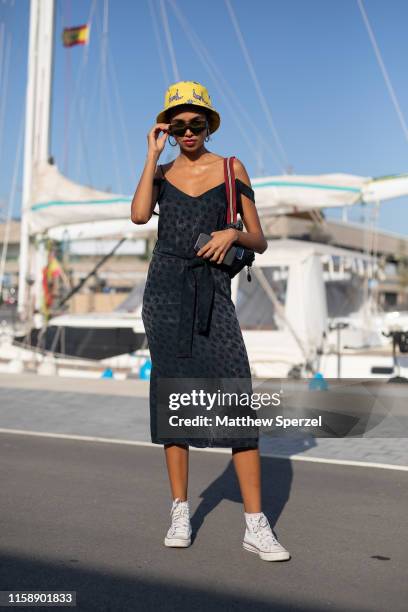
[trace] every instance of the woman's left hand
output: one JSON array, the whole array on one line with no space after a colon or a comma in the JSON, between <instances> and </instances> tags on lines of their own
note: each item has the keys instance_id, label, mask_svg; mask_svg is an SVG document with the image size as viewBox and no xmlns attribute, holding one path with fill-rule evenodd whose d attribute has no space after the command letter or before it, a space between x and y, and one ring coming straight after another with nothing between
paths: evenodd
<instances>
[{"instance_id":1,"label":"woman's left hand","mask_svg":"<svg viewBox=\"0 0 408 612\"><path fill-rule=\"evenodd\" d=\"M236 240L238 236L238 230L229 227L228 229L211 232L212 239L205 244L197 253L198 256L202 256L209 259L214 262L221 264L224 258L226 253L230 247Z\"/></svg>"}]
</instances>

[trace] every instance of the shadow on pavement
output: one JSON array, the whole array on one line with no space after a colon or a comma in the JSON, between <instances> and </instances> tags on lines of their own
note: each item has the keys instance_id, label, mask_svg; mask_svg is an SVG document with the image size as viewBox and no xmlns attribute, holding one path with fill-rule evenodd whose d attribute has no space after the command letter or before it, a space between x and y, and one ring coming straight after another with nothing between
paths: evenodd
<instances>
[{"instance_id":1,"label":"shadow on pavement","mask_svg":"<svg viewBox=\"0 0 408 612\"><path fill-rule=\"evenodd\" d=\"M292 465L290 459L280 459L261 456L262 498L262 508L269 520L272 528L274 527L289 498L293 475ZM205 518L209 514L224 500L228 500L242 504L242 499L237 478L232 460L230 460L226 468L200 495L202 500L191 518L194 539Z\"/></svg>"},{"instance_id":2,"label":"shadow on pavement","mask_svg":"<svg viewBox=\"0 0 408 612\"><path fill-rule=\"evenodd\" d=\"M323 612L323 608L279 600L248 597L232 592L214 592L213 584L211 589L196 588L190 585L182 584L181 580L169 582L141 577L132 578L113 574L108 572L101 572L64 566L66 561L58 564L41 562L36 560L3 554L0 556L1 572L1 590L35 590L76 591L76 606L64 607L58 609L105 612L125 611L130 612L157 610L163 611L220 610L248 610L252 606L258 611L281 612ZM24 610L44 610L55 609L55 606L28 607L24 606ZM338 607L335 612L342 612Z\"/></svg>"}]
</instances>

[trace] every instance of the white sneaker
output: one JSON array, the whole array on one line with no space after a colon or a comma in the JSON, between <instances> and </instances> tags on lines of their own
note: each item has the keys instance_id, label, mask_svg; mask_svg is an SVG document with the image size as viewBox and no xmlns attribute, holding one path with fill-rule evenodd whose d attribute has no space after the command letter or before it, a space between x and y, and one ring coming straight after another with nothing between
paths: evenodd
<instances>
[{"instance_id":1,"label":"white sneaker","mask_svg":"<svg viewBox=\"0 0 408 612\"><path fill-rule=\"evenodd\" d=\"M249 513L245 513L246 529L243 544L244 549L258 554L261 559L268 561L275 561L288 560L290 556L289 552L279 543L274 535L266 516L262 512L252 515Z\"/></svg>"},{"instance_id":2,"label":"white sneaker","mask_svg":"<svg viewBox=\"0 0 408 612\"><path fill-rule=\"evenodd\" d=\"M188 501L182 501L177 497L173 502L170 512L171 520L172 522L164 541L165 546L172 547L190 547L192 530L190 521L189 506Z\"/></svg>"}]
</instances>

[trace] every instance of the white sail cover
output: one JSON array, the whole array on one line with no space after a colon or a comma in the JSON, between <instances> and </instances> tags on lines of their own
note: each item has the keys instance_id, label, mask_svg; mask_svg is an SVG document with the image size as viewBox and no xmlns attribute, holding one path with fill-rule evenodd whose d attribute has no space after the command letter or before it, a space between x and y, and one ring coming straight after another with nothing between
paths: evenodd
<instances>
[{"instance_id":1,"label":"white sail cover","mask_svg":"<svg viewBox=\"0 0 408 612\"><path fill-rule=\"evenodd\" d=\"M268 214L272 209L275 214L283 214L315 209L353 205L360 202L363 186L371 180L369 177L363 177L346 174L327 174L325 175L285 175L254 178L251 183L255 193L256 205L261 214Z\"/></svg>"},{"instance_id":2,"label":"white sail cover","mask_svg":"<svg viewBox=\"0 0 408 612\"><path fill-rule=\"evenodd\" d=\"M68 179L61 174L56 166L48 163L40 163L34 168L33 177L32 202L29 212L29 226L31 234L42 233L53 227L81 223L89 223L114 219L127 219L129 223L129 229L133 225L130 219L130 205L132 197L100 191L74 182Z\"/></svg>"},{"instance_id":3,"label":"white sail cover","mask_svg":"<svg viewBox=\"0 0 408 612\"><path fill-rule=\"evenodd\" d=\"M149 232L155 231L157 226L157 216L152 217L150 227L134 225L130 219L130 204L133 196L120 195L96 190L76 183L63 176L55 165L43 163L35 168L33 175L32 205L28 211L30 234L42 233L54 228L54 233L60 233L74 224L82 228L83 237L87 237L86 227L91 233L93 224L113 220L121 220L120 229L124 232L128 227L130 233ZM408 175L399 175L375 179L367 177L339 173L319 175L288 175L272 176L252 179L251 183L254 190L257 209L261 216L335 207L351 206L363 201L370 202L393 198L408 194Z\"/></svg>"},{"instance_id":4,"label":"white sail cover","mask_svg":"<svg viewBox=\"0 0 408 612\"><path fill-rule=\"evenodd\" d=\"M285 175L251 179L251 184L254 189L257 208L260 214L285 214L315 209L350 206L363 202L370 203L396 198L408 194L408 174L388 176L376 178L359 176L347 174L327 174L323 175Z\"/></svg>"},{"instance_id":5,"label":"white sail cover","mask_svg":"<svg viewBox=\"0 0 408 612\"><path fill-rule=\"evenodd\" d=\"M402 174L404 175L388 176L376 178L370 181L363 189L363 200L368 203L404 196L408 193L408 174Z\"/></svg>"}]
</instances>

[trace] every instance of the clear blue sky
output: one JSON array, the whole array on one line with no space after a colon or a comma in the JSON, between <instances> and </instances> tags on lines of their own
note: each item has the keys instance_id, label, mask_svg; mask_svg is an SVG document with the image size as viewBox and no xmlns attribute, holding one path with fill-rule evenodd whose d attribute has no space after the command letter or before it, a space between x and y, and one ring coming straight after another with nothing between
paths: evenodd
<instances>
[{"instance_id":1,"label":"clear blue sky","mask_svg":"<svg viewBox=\"0 0 408 612\"><path fill-rule=\"evenodd\" d=\"M356 0L230 0L281 142L295 174L313 174L342 172L366 176L378 176L408 172L408 145L379 68ZM76 96L75 92L85 48L81 46L65 49L60 41L63 26L85 24L90 12L92 0L56 0L56 32L51 151L61 171L73 179L100 188L132 195L143 167L147 148L147 134L163 104L164 92L168 84L176 80L166 45L158 0L152 0L163 45L165 72L161 63L148 0L109 0L108 53L115 66L117 89L108 63L107 91L101 86L101 27L104 1L97 0L91 33L88 64ZM281 174L281 169L275 160L276 145L257 95L224 0L209 0L205 3L176 0L177 5L247 113L270 147L264 148L244 116L234 111L252 145L245 141L221 95L220 86L202 63L177 19L170 4L165 2L180 78L202 82L208 87L214 106L221 113L222 125L206 146L220 155L235 155L242 160L251 176ZM5 23L6 42L11 34L11 61L0 154L0 200L5 201L10 191L19 124L24 111L29 17L29 0L0 0L0 21ZM404 0L365 0L364 5L404 115L408 123L408 36L408 2ZM408 198L401 198L382 204L379 227L408 234ZM176 149L167 144L160 160L173 159ZM361 207L356 207L350 219L361 220ZM20 196L13 215L19 216ZM79 150L85 146L86 154L79 158ZM21 195L21 169L18 188ZM81 104L84 117L79 121Z\"/></svg>"}]
</instances>

